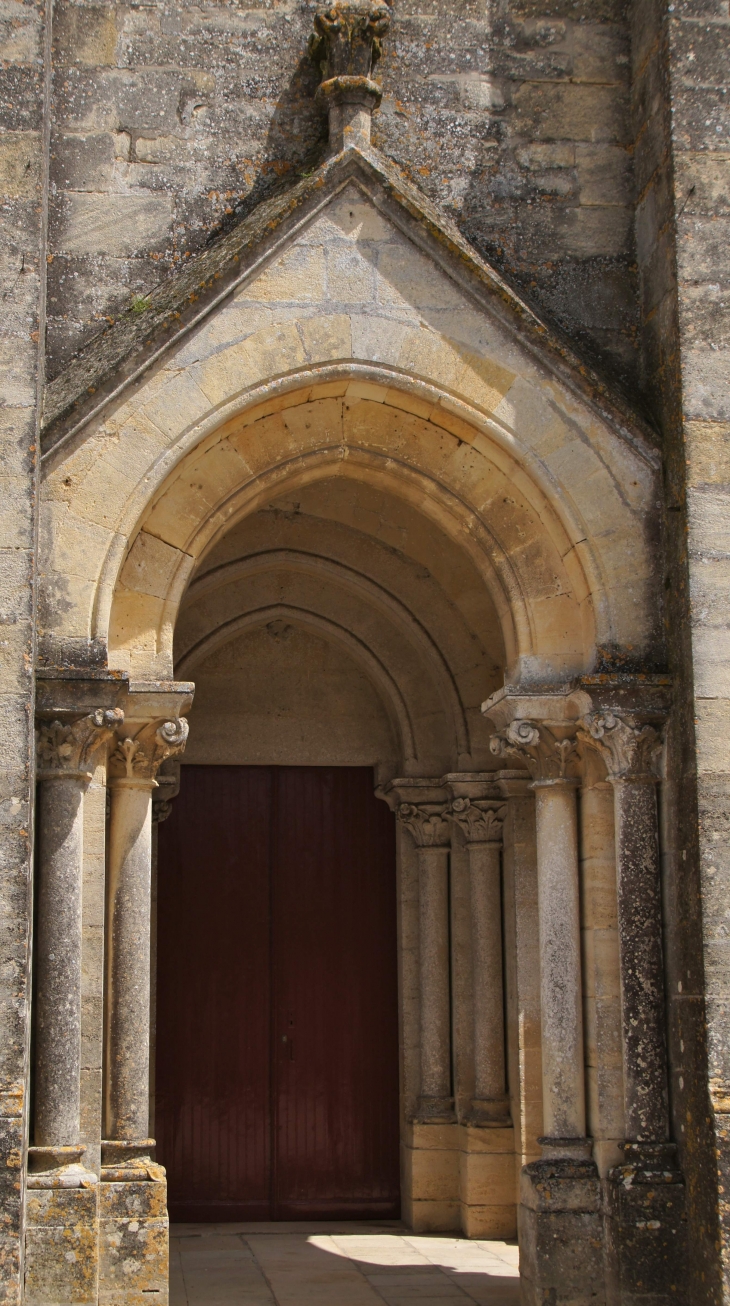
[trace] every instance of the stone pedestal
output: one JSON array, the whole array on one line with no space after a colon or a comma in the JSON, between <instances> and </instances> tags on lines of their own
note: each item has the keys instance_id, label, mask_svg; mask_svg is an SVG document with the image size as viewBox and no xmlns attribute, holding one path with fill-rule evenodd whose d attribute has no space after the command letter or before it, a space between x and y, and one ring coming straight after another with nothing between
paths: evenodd
<instances>
[{"instance_id":1,"label":"stone pedestal","mask_svg":"<svg viewBox=\"0 0 730 1306\"><path fill-rule=\"evenodd\" d=\"M603 1219L600 1181L593 1161L561 1157L553 1159L543 1158L524 1167L521 1177L519 1228L520 1244L521 1300L523 1306L556 1306L560 1303L572 1306L604 1306L605 1292Z\"/></svg>"},{"instance_id":2,"label":"stone pedestal","mask_svg":"<svg viewBox=\"0 0 730 1306\"><path fill-rule=\"evenodd\" d=\"M683 1177L677 1165L676 1148L673 1144L643 1144L623 1143L624 1163L610 1170L608 1189L608 1215L609 1251L613 1264L618 1298L622 1306L662 1306L665 1302L684 1302L687 1247L686 1195Z\"/></svg>"},{"instance_id":3,"label":"stone pedestal","mask_svg":"<svg viewBox=\"0 0 730 1306\"><path fill-rule=\"evenodd\" d=\"M169 1221L167 1213L167 1192L164 1169L150 1160L154 1141L150 1139L127 1145L122 1142L106 1142L102 1148L102 1181L99 1187L99 1306L148 1306L150 1301L169 1306Z\"/></svg>"},{"instance_id":4,"label":"stone pedestal","mask_svg":"<svg viewBox=\"0 0 730 1306\"><path fill-rule=\"evenodd\" d=\"M28 1188L26 1199L25 1271L24 1303L30 1306L95 1306L99 1299L99 1185L94 1175L89 1186Z\"/></svg>"}]
</instances>

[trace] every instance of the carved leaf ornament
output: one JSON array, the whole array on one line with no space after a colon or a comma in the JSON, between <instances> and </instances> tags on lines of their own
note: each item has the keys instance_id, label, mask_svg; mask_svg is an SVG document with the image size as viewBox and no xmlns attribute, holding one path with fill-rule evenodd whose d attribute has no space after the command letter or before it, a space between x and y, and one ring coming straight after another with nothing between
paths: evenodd
<instances>
[{"instance_id":1,"label":"carved leaf ornament","mask_svg":"<svg viewBox=\"0 0 730 1306\"><path fill-rule=\"evenodd\" d=\"M189 733L189 726L186 719L180 718L163 722L153 722L144 726L137 735L121 739L110 760L110 770L114 778L130 780L152 780L163 761L183 750Z\"/></svg>"},{"instance_id":2,"label":"carved leaf ornament","mask_svg":"<svg viewBox=\"0 0 730 1306\"><path fill-rule=\"evenodd\" d=\"M57 719L40 725L36 732L36 757L41 776L51 774L88 774L92 756L98 748L109 740L124 720L124 712L119 708L106 710L99 708L92 713L69 724L65 724Z\"/></svg>"},{"instance_id":3,"label":"carved leaf ornament","mask_svg":"<svg viewBox=\"0 0 730 1306\"><path fill-rule=\"evenodd\" d=\"M611 712L588 714L580 722L579 738L583 743L599 752L604 760L610 778L653 776L655 760L662 747L661 733L651 724L638 724L629 717L623 718Z\"/></svg>"},{"instance_id":4,"label":"carved leaf ornament","mask_svg":"<svg viewBox=\"0 0 730 1306\"><path fill-rule=\"evenodd\" d=\"M398 819L408 828L418 847L444 847L450 842L450 827L445 815L446 804L411 804L406 802L400 804L397 810Z\"/></svg>"},{"instance_id":5,"label":"carved leaf ornament","mask_svg":"<svg viewBox=\"0 0 730 1306\"><path fill-rule=\"evenodd\" d=\"M568 763L575 759L577 746L575 737L556 735L552 729L543 724L523 719L511 721L506 729L495 734L490 740L490 750L493 755L504 758L516 757L523 762L534 779L544 780L565 778Z\"/></svg>"},{"instance_id":6,"label":"carved leaf ornament","mask_svg":"<svg viewBox=\"0 0 730 1306\"><path fill-rule=\"evenodd\" d=\"M453 823L459 826L469 842L475 843L500 841L502 836L502 827L507 805L496 805L486 802L473 801L466 797L457 797L451 802L446 814Z\"/></svg>"}]
</instances>

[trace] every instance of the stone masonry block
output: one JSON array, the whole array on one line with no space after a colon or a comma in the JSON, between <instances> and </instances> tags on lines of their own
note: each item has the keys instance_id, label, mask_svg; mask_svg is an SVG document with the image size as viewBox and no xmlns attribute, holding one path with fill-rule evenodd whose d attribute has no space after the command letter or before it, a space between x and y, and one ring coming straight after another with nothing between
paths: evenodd
<instances>
[{"instance_id":1,"label":"stone masonry block","mask_svg":"<svg viewBox=\"0 0 730 1306\"><path fill-rule=\"evenodd\" d=\"M98 1184L89 1188L28 1190L26 1204L25 1269L25 1302L30 1306L79 1306L83 1303L97 1303L99 1269Z\"/></svg>"},{"instance_id":2,"label":"stone masonry block","mask_svg":"<svg viewBox=\"0 0 730 1306\"><path fill-rule=\"evenodd\" d=\"M59 240L61 248L69 253L84 254L128 255L140 249L147 250L156 248L169 237L172 216L170 199L163 195L105 195L77 193L67 197L64 228Z\"/></svg>"},{"instance_id":3,"label":"stone masonry block","mask_svg":"<svg viewBox=\"0 0 730 1306\"><path fill-rule=\"evenodd\" d=\"M99 1306L150 1306L151 1301L160 1306L168 1306L169 1248L169 1224L166 1207L166 1183L162 1181L106 1183L100 1184L100 1226L99 1253L100 1275Z\"/></svg>"}]
</instances>

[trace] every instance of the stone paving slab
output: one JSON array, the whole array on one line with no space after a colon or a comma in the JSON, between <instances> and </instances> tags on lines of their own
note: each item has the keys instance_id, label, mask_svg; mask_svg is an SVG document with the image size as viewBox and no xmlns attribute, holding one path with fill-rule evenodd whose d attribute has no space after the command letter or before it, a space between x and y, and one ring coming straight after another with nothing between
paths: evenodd
<instances>
[{"instance_id":1,"label":"stone paving slab","mask_svg":"<svg viewBox=\"0 0 730 1306\"><path fill-rule=\"evenodd\" d=\"M432 1306L456 1306L470 1302L485 1306L519 1306L518 1246L501 1242L473 1241L448 1235L416 1236L397 1223L366 1225L352 1222L177 1225L171 1227L170 1306L384 1306L411 1306L416 1301Z\"/></svg>"}]
</instances>

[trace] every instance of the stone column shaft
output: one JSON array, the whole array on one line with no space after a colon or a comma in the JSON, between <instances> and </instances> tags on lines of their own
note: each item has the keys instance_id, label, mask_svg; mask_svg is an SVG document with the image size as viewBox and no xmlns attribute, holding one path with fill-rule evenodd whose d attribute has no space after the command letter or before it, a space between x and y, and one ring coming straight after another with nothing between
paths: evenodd
<instances>
[{"instance_id":1,"label":"stone column shaft","mask_svg":"<svg viewBox=\"0 0 730 1306\"><path fill-rule=\"evenodd\" d=\"M578 851L576 786L574 781L560 779L535 782L540 950L544 1129L547 1138L576 1139L584 1137L586 1129L580 936L579 865Z\"/></svg>"},{"instance_id":2,"label":"stone column shaft","mask_svg":"<svg viewBox=\"0 0 730 1306\"><path fill-rule=\"evenodd\" d=\"M99 709L88 715L41 721L36 738L39 788L39 879L35 951L36 983L34 1164L51 1164L49 1149L61 1149L78 1148L80 1133L83 827L84 792L91 777L90 766L93 753L109 740L124 718L121 709Z\"/></svg>"},{"instance_id":3,"label":"stone column shaft","mask_svg":"<svg viewBox=\"0 0 730 1306\"><path fill-rule=\"evenodd\" d=\"M544 1154L578 1159L587 1155L580 929L580 893L576 787L579 781L565 775L576 754L575 725L565 721L546 722L515 719L489 742L493 754L518 756L529 768L536 800L536 829L541 999Z\"/></svg>"},{"instance_id":4,"label":"stone column shaft","mask_svg":"<svg viewBox=\"0 0 730 1306\"><path fill-rule=\"evenodd\" d=\"M109 887L108 970L111 1007L109 1022L108 1107L107 1131L110 1138L135 1140L147 1138L149 1124L150 959L151 857L151 798L153 782L117 780L113 785L109 845Z\"/></svg>"},{"instance_id":5,"label":"stone column shaft","mask_svg":"<svg viewBox=\"0 0 730 1306\"><path fill-rule=\"evenodd\" d=\"M505 1050L502 939L501 847L499 843L480 842L468 844L471 915L474 1019L474 1067L475 1075L473 1108L477 1115L506 1117Z\"/></svg>"},{"instance_id":6,"label":"stone column shaft","mask_svg":"<svg viewBox=\"0 0 730 1306\"><path fill-rule=\"evenodd\" d=\"M449 938L448 848L424 847L419 849L420 993L420 1032L421 1096L426 1114L438 1113L451 1108Z\"/></svg>"},{"instance_id":7,"label":"stone column shaft","mask_svg":"<svg viewBox=\"0 0 730 1306\"><path fill-rule=\"evenodd\" d=\"M152 791L157 788L156 773L164 759L183 750L188 731L187 721L180 719L166 722L152 721L122 741L110 760L111 816L109 836L107 933L108 1021L106 1081L107 1140L103 1153L108 1160L128 1153L111 1145L116 1142L150 1146L149 1133L151 884L152 866Z\"/></svg>"},{"instance_id":8,"label":"stone column shaft","mask_svg":"<svg viewBox=\"0 0 730 1306\"><path fill-rule=\"evenodd\" d=\"M41 781L39 799L39 840L41 848L36 933L36 968L35 1145L55 1147L79 1143L80 1129L83 820L84 776L60 773Z\"/></svg>"},{"instance_id":9,"label":"stone column shaft","mask_svg":"<svg viewBox=\"0 0 730 1306\"><path fill-rule=\"evenodd\" d=\"M495 792L488 774L451 773L443 781L454 796L447 812L450 821L459 828L466 842L469 862L474 1050L474 1088L471 1107L472 1124L507 1126L509 1119L506 1091L502 917L501 850L502 824L506 809L501 799L491 800L485 794Z\"/></svg>"},{"instance_id":10,"label":"stone column shaft","mask_svg":"<svg viewBox=\"0 0 730 1306\"><path fill-rule=\"evenodd\" d=\"M656 788L652 777L646 777L644 782L619 777L614 780L619 935L626 1140L665 1142L669 1136L667 1070L663 970L662 921Z\"/></svg>"},{"instance_id":11,"label":"stone column shaft","mask_svg":"<svg viewBox=\"0 0 730 1306\"><path fill-rule=\"evenodd\" d=\"M418 850L419 890L420 1093L418 1115L422 1121L450 1121L454 1119L454 1103L452 1091L449 884L450 827L444 802L401 802L397 809L398 820L409 829ZM409 782L394 782L394 786L408 786Z\"/></svg>"},{"instance_id":12,"label":"stone column shaft","mask_svg":"<svg viewBox=\"0 0 730 1306\"><path fill-rule=\"evenodd\" d=\"M602 755L614 793L623 1065L625 1106L625 1136L627 1143L667 1143L669 1129L661 891L656 780L652 764L661 742L657 730L634 714L621 715L608 711L585 716L582 722L582 741Z\"/></svg>"}]
</instances>

